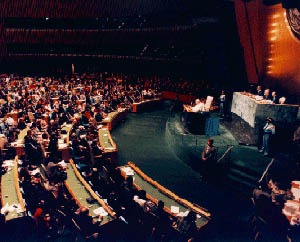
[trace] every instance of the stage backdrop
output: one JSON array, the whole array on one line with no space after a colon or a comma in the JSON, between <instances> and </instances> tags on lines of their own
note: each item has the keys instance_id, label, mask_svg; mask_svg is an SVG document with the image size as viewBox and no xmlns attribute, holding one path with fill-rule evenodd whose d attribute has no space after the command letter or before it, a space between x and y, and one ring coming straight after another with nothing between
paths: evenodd
<instances>
[{"instance_id":1,"label":"stage backdrop","mask_svg":"<svg viewBox=\"0 0 300 242\"><path fill-rule=\"evenodd\" d=\"M263 0L251 0L249 1L235 0L235 9L241 44L244 50L244 55L248 79L250 83L259 83L266 87L274 89L283 90L293 95L300 95L300 15L297 9L291 9L287 10L283 8L281 3L269 6L263 4Z\"/></svg>"}]
</instances>

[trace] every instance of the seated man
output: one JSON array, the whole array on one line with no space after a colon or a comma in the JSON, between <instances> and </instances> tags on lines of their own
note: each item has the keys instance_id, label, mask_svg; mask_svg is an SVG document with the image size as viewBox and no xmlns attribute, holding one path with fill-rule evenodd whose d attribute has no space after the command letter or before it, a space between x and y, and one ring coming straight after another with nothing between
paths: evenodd
<instances>
[{"instance_id":1,"label":"seated man","mask_svg":"<svg viewBox=\"0 0 300 242\"><path fill-rule=\"evenodd\" d=\"M199 99L196 99L195 104L195 106L191 108L191 111L196 113L200 112L204 112L205 110L205 104L203 100L200 101Z\"/></svg>"},{"instance_id":2,"label":"seated man","mask_svg":"<svg viewBox=\"0 0 300 242\"><path fill-rule=\"evenodd\" d=\"M93 217L89 215L89 209L85 207L81 207L76 211L76 215L75 220L76 223L80 229L80 231L82 231L86 237L86 238L90 238L92 237L97 238L98 236L98 228L100 223L101 223L102 218L99 214L99 220L96 222L93 221Z\"/></svg>"},{"instance_id":3,"label":"seated man","mask_svg":"<svg viewBox=\"0 0 300 242\"><path fill-rule=\"evenodd\" d=\"M190 212L189 212L187 216L179 217L176 223L177 227L175 228L178 230L185 240L186 241L193 241L194 239L197 235L198 229L197 231L196 220L196 213L192 211Z\"/></svg>"},{"instance_id":4,"label":"seated man","mask_svg":"<svg viewBox=\"0 0 300 242\"><path fill-rule=\"evenodd\" d=\"M160 200L157 207L153 213L155 216L155 217L152 230L152 234L155 239L162 241L167 236L170 231L172 221L169 215L165 210L164 212L164 202Z\"/></svg>"},{"instance_id":5,"label":"seated man","mask_svg":"<svg viewBox=\"0 0 300 242\"><path fill-rule=\"evenodd\" d=\"M267 89L264 91L263 99L266 100L271 100L272 99L270 95L270 91L271 90Z\"/></svg>"}]
</instances>

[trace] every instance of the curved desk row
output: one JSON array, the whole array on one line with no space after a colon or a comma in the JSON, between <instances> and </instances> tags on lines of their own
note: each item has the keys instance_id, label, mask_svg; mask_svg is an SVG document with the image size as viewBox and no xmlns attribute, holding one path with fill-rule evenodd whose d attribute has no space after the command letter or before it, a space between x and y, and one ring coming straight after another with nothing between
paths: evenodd
<instances>
[{"instance_id":1,"label":"curved desk row","mask_svg":"<svg viewBox=\"0 0 300 242\"><path fill-rule=\"evenodd\" d=\"M99 142L101 147L104 148L103 155L104 153L105 157L111 158L111 160L114 164L115 163L117 162L118 154L118 150L116 145L112 139L112 138L108 129L106 128L101 128L98 130L98 134Z\"/></svg>"},{"instance_id":2,"label":"curved desk row","mask_svg":"<svg viewBox=\"0 0 300 242\"><path fill-rule=\"evenodd\" d=\"M138 113L151 110L155 107L156 107L160 104L163 99L161 98L153 98L155 99L145 100L138 103L134 103L130 106L132 106L132 112L134 113Z\"/></svg>"},{"instance_id":3,"label":"curved desk row","mask_svg":"<svg viewBox=\"0 0 300 242\"><path fill-rule=\"evenodd\" d=\"M11 146L15 148L16 152L16 153L20 158L20 156L25 154L24 149L24 139L27 134L27 133L30 129L28 128L23 129L20 133L19 132L18 138L15 142L11 143Z\"/></svg>"},{"instance_id":4,"label":"curved desk row","mask_svg":"<svg viewBox=\"0 0 300 242\"><path fill-rule=\"evenodd\" d=\"M147 194L147 198L151 200L157 204L160 199L165 203L165 211L169 213L172 217L176 217L182 215L182 216L189 210L196 212L197 216L196 224L199 229L204 226L208 223L211 218L211 214L204 209L195 204L193 204L184 199L181 198L176 195L162 186L142 172L136 165L130 162L127 165L120 167L122 175L125 177L129 176L133 176L134 184L138 190L145 190Z\"/></svg>"},{"instance_id":5,"label":"curved desk row","mask_svg":"<svg viewBox=\"0 0 300 242\"><path fill-rule=\"evenodd\" d=\"M19 182L18 167L18 155L17 157L16 155L15 160L12 160L6 161L9 170L1 177L1 197L2 209L8 212L5 217L6 222L12 220L25 216L26 211L24 202L21 191L20 190Z\"/></svg>"},{"instance_id":6,"label":"curved desk row","mask_svg":"<svg viewBox=\"0 0 300 242\"><path fill-rule=\"evenodd\" d=\"M67 180L65 181L65 185L69 192L75 200L78 206L90 207L89 211L91 216L97 216L97 210L102 210L102 214L108 214L105 216L103 216L103 221L102 219L101 226L115 219L115 212L95 193L91 187L85 180L81 175L76 166L71 159L70 162L67 166ZM88 203L87 199L93 199L96 201L92 205Z\"/></svg>"},{"instance_id":7,"label":"curved desk row","mask_svg":"<svg viewBox=\"0 0 300 242\"><path fill-rule=\"evenodd\" d=\"M122 109L117 110L119 111L109 113L106 118L102 120L102 124L107 126L108 130L111 130L121 121L128 115L128 110L124 108Z\"/></svg>"},{"instance_id":8,"label":"curved desk row","mask_svg":"<svg viewBox=\"0 0 300 242\"><path fill-rule=\"evenodd\" d=\"M16 156L14 160L10 160L3 162L7 164L8 170L5 174L2 175L1 180L1 197L2 209L9 212L6 215L5 220L8 221L25 216L26 211L24 202L22 194L20 190L19 178L18 169L18 157L24 154L24 139L29 129L25 127L20 133L17 140L11 144L16 150Z\"/></svg>"}]
</instances>

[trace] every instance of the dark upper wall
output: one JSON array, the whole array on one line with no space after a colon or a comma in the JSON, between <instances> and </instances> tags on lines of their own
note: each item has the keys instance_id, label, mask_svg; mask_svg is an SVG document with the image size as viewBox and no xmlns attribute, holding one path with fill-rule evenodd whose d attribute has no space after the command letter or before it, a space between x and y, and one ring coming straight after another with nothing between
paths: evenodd
<instances>
[{"instance_id":1,"label":"dark upper wall","mask_svg":"<svg viewBox=\"0 0 300 242\"><path fill-rule=\"evenodd\" d=\"M5 1L0 1L1 17L37 17L35 18L44 17L60 17L64 18L69 17L69 18L88 17L98 17L105 16L114 17L142 15L151 15L165 13L176 13L185 11L185 8L190 5L190 1L176 0L169 1L167 0L96 0L20 0L3 0Z\"/></svg>"},{"instance_id":2,"label":"dark upper wall","mask_svg":"<svg viewBox=\"0 0 300 242\"><path fill-rule=\"evenodd\" d=\"M289 26L286 16L286 12L281 3L274 4L268 6L263 4L263 1L259 0L245 1L239 0L235 0L235 6L237 23L240 37L240 41L243 48L248 79L249 83L259 83L267 87L296 96L300 94L300 64L299 60L300 52L300 40L294 36Z\"/></svg>"}]
</instances>

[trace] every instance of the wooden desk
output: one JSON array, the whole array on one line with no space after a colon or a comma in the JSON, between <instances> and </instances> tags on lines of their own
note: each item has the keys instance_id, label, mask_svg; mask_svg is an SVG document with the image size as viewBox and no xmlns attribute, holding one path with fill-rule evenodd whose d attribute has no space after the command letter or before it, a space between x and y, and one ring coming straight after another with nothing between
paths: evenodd
<instances>
[{"instance_id":1,"label":"wooden desk","mask_svg":"<svg viewBox=\"0 0 300 242\"><path fill-rule=\"evenodd\" d=\"M126 109L120 109L116 112L110 112L106 118L102 120L102 124L107 126L107 127L109 131L111 130L121 121L128 115L128 110Z\"/></svg>"},{"instance_id":2,"label":"wooden desk","mask_svg":"<svg viewBox=\"0 0 300 242\"><path fill-rule=\"evenodd\" d=\"M104 148L104 153L105 157L111 158L111 160L113 163L117 163L118 159L118 150L116 145L112 139L109 130L106 128L102 128L98 130L98 134L99 142L101 147Z\"/></svg>"},{"instance_id":3,"label":"wooden desk","mask_svg":"<svg viewBox=\"0 0 300 242\"><path fill-rule=\"evenodd\" d=\"M262 123L264 123L267 117L270 117L276 122L292 123L296 120L299 107L298 105L294 105L282 104L284 105L277 104L273 104L266 102L266 100L257 101L252 94L247 93L235 92L233 98L231 112L237 115L250 125L253 128L255 128Z\"/></svg>"},{"instance_id":4,"label":"wooden desk","mask_svg":"<svg viewBox=\"0 0 300 242\"><path fill-rule=\"evenodd\" d=\"M72 160L70 160L70 164L68 164L67 171L67 180L65 181L65 185L79 207L86 206L84 207L89 207L90 205L87 201L88 198L92 198L96 200L96 201L89 210L89 215L92 216L96 216L96 215L93 210L103 207L108 214L107 216L103 217L103 219L101 223L101 225L103 225L115 219L115 212L111 210L109 206L94 192L90 186L81 175Z\"/></svg>"},{"instance_id":5,"label":"wooden desk","mask_svg":"<svg viewBox=\"0 0 300 242\"><path fill-rule=\"evenodd\" d=\"M137 113L143 112L152 109L154 107L159 105L162 100L162 98L153 98L155 99L145 100L143 101L138 103L134 103L130 106L132 106L132 112Z\"/></svg>"},{"instance_id":6,"label":"wooden desk","mask_svg":"<svg viewBox=\"0 0 300 242\"><path fill-rule=\"evenodd\" d=\"M13 162L13 166L8 166L11 170L2 175L1 180L1 197L2 207L3 207L7 204L10 206L15 204L20 207L19 208L18 210L9 211L5 218L6 222L15 219L25 216L26 211L22 195L20 191L18 175L18 156L16 156L14 161L11 162Z\"/></svg>"},{"instance_id":7,"label":"wooden desk","mask_svg":"<svg viewBox=\"0 0 300 242\"><path fill-rule=\"evenodd\" d=\"M11 146L15 148L16 152L16 153L19 157L25 154L24 149L24 139L27 134L27 133L29 129L30 128L26 128L24 129L19 133L18 138L15 142L11 143Z\"/></svg>"},{"instance_id":8,"label":"wooden desk","mask_svg":"<svg viewBox=\"0 0 300 242\"><path fill-rule=\"evenodd\" d=\"M184 199L181 198L165 188L142 172L138 167L133 164L134 163L129 162L128 165L121 167L121 172L124 177L127 177L126 169L130 168L133 172L133 174L129 174L134 178L134 184L138 190L144 189L147 193L147 198L151 200L157 204L160 199L165 203L165 211L169 213L171 216L176 217L181 214L176 214L171 212L171 206L175 206L179 208L179 211L183 213L190 209L191 210L197 213L197 218L196 223L198 228L202 228L204 226L209 222L211 218L211 214L204 209L195 204L193 204Z\"/></svg>"},{"instance_id":9,"label":"wooden desk","mask_svg":"<svg viewBox=\"0 0 300 242\"><path fill-rule=\"evenodd\" d=\"M234 115L233 116L235 130L242 131L245 135L247 144L257 145L261 140L259 136L262 129L265 123L267 117L271 117L275 121L276 129L278 130L282 130L289 126L293 125L296 120L299 106L295 105L287 105L273 104L269 103L265 100L257 101L254 95L247 93L234 92L233 97L231 111ZM279 137L280 133L276 132L276 137Z\"/></svg>"}]
</instances>

